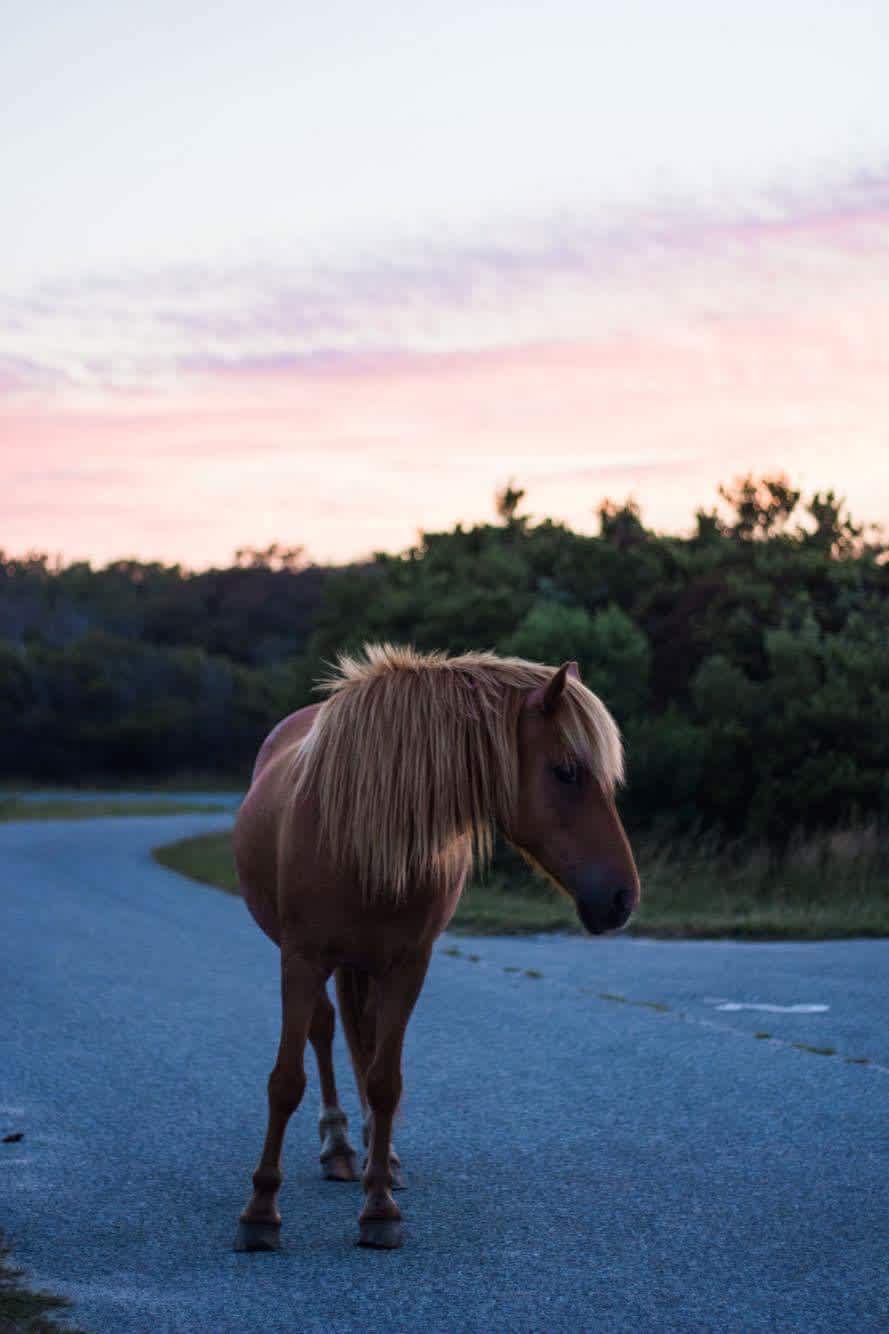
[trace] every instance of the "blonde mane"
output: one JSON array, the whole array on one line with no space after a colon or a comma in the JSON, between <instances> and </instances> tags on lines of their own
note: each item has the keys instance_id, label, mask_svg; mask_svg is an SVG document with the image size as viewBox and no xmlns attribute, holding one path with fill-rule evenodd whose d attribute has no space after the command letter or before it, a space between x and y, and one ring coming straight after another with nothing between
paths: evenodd
<instances>
[{"instance_id":1,"label":"blonde mane","mask_svg":"<svg viewBox=\"0 0 889 1334\"><path fill-rule=\"evenodd\" d=\"M495 826L508 827L517 792L517 719L527 692L550 681L554 667L480 652L454 657L386 644L366 644L361 657L339 656L336 672L317 687L329 695L294 756L295 793L313 792L320 803L320 836L341 863L355 869L367 897L402 899L414 881L454 883L474 854L484 861L490 854ZM569 677L559 701L557 720L567 759L583 763L608 790L623 778L623 760L619 730L602 702L575 678Z\"/></svg>"}]
</instances>

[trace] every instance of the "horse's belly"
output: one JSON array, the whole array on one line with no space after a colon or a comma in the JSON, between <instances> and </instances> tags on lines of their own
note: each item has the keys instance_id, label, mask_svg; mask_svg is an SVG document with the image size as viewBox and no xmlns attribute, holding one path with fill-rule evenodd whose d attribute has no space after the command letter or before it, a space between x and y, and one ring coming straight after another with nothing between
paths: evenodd
<instances>
[{"instance_id":1,"label":"horse's belly","mask_svg":"<svg viewBox=\"0 0 889 1334\"><path fill-rule=\"evenodd\" d=\"M276 944L280 944L281 933L277 904L277 815L274 789L269 781L269 771L265 770L253 783L238 813L233 838L234 855L240 889L247 907L257 924Z\"/></svg>"}]
</instances>

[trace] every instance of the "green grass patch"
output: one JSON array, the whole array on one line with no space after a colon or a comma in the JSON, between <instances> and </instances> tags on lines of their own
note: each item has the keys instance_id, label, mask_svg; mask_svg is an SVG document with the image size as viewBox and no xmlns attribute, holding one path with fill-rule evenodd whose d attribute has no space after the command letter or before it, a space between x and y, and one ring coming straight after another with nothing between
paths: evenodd
<instances>
[{"instance_id":1,"label":"green grass patch","mask_svg":"<svg viewBox=\"0 0 889 1334\"><path fill-rule=\"evenodd\" d=\"M848 841L840 851L827 845L816 857L810 844L791 852L778 866L758 851L717 855L709 851L676 853L638 842L636 850L643 887L642 903L628 928L629 934L670 938L815 939L889 936L889 872L879 848ZM469 886L454 918L452 929L473 934L516 934L555 931L581 931L571 901L531 875L517 859ZM237 893L237 882L228 833L213 833L157 848L153 855L163 865L193 879Z\"/></svg>"},{"instance_id":2,"label":"green grass patch","mask_svg":"<svg viewBox=\"0 0 889 1334\"><path fill-rule=\"evenodd\" d=\"M122 801L111 798L74 800L47 798L32 802L14 796L0 798L0 822L66 820L83 820L103 817L158 816L198 813L220 813L225 809L213 804L178 801L171 799L138 799Z\"/></svg>"},{"instance_id":3,"label":"green grass patch","mask_svg":"<svg viewBox=\"0 0 889 1334\"><path fill-rule=\"evenodd\" d=\"M129 777L118 773L110 774L105 778L101 775L89 775L80 781L73 781L62 784L33 782L25 778L0 780L0 797L38 793L47 798L57 796L62 798L75 791L82 797L108 798L109 793L122 792L161 796L183 793L188 794L243 795L249 785L249 770L241 777L221 775L217 772L186 772L149 780L142 776Z\"/></svg>"},{"instance_id":4,"label":"green grass patch","mask_svg":"<svg viewBox=\"0 0 889 1334\"><path fill-rule=\"evenodd\" d=\"M77 1334L70 1324L60 1325L51 1316L51 1312L60 1312L71 1306L68 1299L30 1288L23 1283L24 1271L10 1262L10 1249L0 1233L0 1330L8 1331L12 1334L59 1334L63 1330L70 1334Z\"/></svg>"},{"instance_id":5,"label":"green grass patch","mask_svg":"<svg viewBox=\"0 0 889 1334\"><path fill-rule=\"evenodd\" d=\"M153 858L160 864L189 878L221 889L228 893L237 894L239 890L229 832L218 832L189 838L155 848L152 853Z\"/></svg>"},{"instance_id":6,"label":"green grass patch","mask_svg":"<svg viewBox=\"0 0 889 1334\"><path fill-rule=\"evenodd\" d=\"M543 894L535 892L535 888L507 890L499 883L473 882L465 891L449 929L476 935L523 934L557 931L574 931L578 925L572 905L555 892L544 887Z\"/></svg>"}]
</instances>

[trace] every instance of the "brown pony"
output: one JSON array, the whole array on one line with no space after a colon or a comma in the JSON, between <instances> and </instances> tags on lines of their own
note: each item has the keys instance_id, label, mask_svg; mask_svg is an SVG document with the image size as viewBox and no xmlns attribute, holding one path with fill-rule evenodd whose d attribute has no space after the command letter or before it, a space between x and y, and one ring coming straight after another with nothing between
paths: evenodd
<instances>
[{"instance_id":1,"label":"brown pony","mask_svg":"<svg viewBox=\"0 0 889 1334\"><path fill-rule=\"evenodd\" d=\"M474 857L486 858L497 829L572 899L583 925L594 934L624 926L638 900L640 881L614 802L613 788L623 775L618 728L600 700L581 683L574 662L555 668L485 653L452 658L384 645L369 645L362 659L340 658L338 672L324 684L328 700L293 714L274 729L259 751L251 786L235 825L235 853L242 893L258 925L280 946L283 1016L277 1061L268 1082L268 1127L250 1201L240 1219L236 1250L276 1250L281 1222L276 1201L282 1179L281 1154L286 1125L305 1092L304 1049L308 1038L318 1061L323 1105L319 1124L323 1175L337 1181L358 1180L357 1160L337 1096L332 1057L335 1015L325 990L335 970L339 1006L365 1116L365 1200L359 1223L361 1244L390 1248L402 1243L401 1213L390 1191L402 1183L390 1136L402 1089L401 1054L407 1023L423 984L434 942L452 917Z\"/></svg>"}]
</instances>

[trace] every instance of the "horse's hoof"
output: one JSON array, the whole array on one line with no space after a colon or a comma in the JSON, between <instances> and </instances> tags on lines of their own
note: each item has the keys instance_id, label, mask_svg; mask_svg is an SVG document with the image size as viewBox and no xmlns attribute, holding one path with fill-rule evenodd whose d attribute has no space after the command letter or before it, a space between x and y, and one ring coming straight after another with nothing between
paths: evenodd
<instances>
[{"instance_id":1,"label":"horse's hoof","mask_svg":"<svg viewBox=\"0 0 889 1334\"><path fill-rule=\"evenodd\" d=\"M280 1224L265 1222L253 1222L240 1220L234 1246L235 1252L268 1252L280 1250Z\"/></svg>"},{"instance_id":2,"label":"horse's hoof","mask_svg":"<svg viewBox=\"0 0 889 1334\"><path fill-rule=\"evenodd\" d=\"M358 1245L368 1247L382 1249L395 1249L403 1246L403 1222L399 1219L369 1219L360 1221Z\"/></svg>"},{"instance_id":3,"label":"horse's hoof","mask_svg":"<svg viewBox=\"0 0 889 1334\"><path fill-rule=\"evenodd\" d=\"M324 1179L339 1182L357 1182L362 1178L358 1169L357 1156L353 1152L344 1154L334 1154L321 1163L322 1175Z\"/></svg>"}]
</instances>

